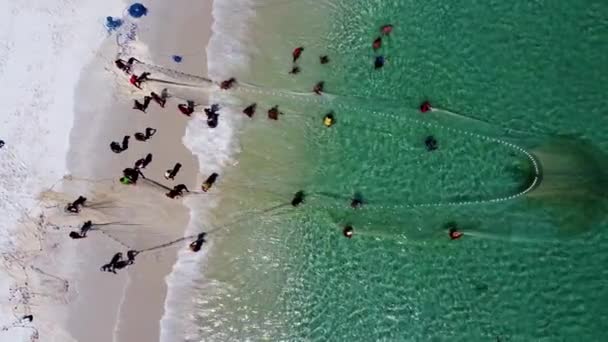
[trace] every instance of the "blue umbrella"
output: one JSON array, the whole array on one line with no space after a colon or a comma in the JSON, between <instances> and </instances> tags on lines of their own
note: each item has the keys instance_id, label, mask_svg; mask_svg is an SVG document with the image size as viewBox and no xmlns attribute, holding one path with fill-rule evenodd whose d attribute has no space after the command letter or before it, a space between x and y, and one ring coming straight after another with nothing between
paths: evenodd
<instances>
[{"instance_id":1,"label":"blue umbrella","mask_svg":"<svg viewBox=\"0 0 608 342\"><path fill-rule=\"evenodd\" d=\"M172 58L174 62L179 63L183 60L182 56L177 55L173 55Z\"/></svg>"},{"instance_id":2,"label":"blue umbrella","mask_svg":"<svg viewBox=\"0 0 608 342\"><path fill-rule=\"evenodd\" d=\"M135 18L139 18L147 14L147 9L143 4L139 3L135 3L129 7L128 11L131 16Z\"/></svg>"}]
</instances>

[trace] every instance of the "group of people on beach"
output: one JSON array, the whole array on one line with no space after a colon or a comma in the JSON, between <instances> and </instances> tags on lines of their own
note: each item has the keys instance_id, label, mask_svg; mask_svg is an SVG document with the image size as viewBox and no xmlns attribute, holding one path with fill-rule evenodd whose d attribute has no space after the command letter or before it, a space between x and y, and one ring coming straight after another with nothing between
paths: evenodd
<instances>
[{"instance_id":1,"label":"group of people on beach","mask_svg":"<svg viewBox=\"0 0 608 342\"><path fill-rule=\"evenodd\" d=\"M160 95L152 91L149 96L144 96L143 102L138 101L140 100L135 99L133 108L141 111L145 113L148 107L153 99L161 108L164 108L168 95L166 89L163 89Z\"/></svg>"},{"instance_id":2,"label":"group of people on beach","mask_svg":"<svg viewBox=\"0 0 608 342\"><path fill-rule=\"evenodd\" d=\"M119 182L126 185L136 185L140 178L149 180L142 172L153 160L153 155L149 152L145 157L137 159L131 167L124 168ZM136 255L147 250L137 250L131 249L126 252L126 260L121 252L115 254L109 262L101 267L101 270L113 273L134 263ZM132 57L127 60L117 59L114 64L126 74L130 75L129 82L138 89L142 89L142 83L148 81L151 73L143 72L139 77L133 74L133 63L142 63L137 59ZM166 88L158 94L153 91L141 101L135 99L133 108L145 113L150 103L154 101L163 109L170 96ZM73 239L84 239L91 230L100 229L95 227L100 225L87 220L82 225L78 231L71 231L68 235ZM185 184L179 184L170 188L153 181L154 183L167 189L166 197L173 199L183 196L185 192L191 192ZM208 118L208 127L215 128L218 123L220 106L214 103L209 108L205 108L204 111ZM80 196L75 200L68 204L65 209L68 213L79 214L87 205L87 197ZM129 149L130 136L124 136L122 142L112 141L109 148L115 153L121 153ZM137 132L133 135L137 141L146 142L156 134L157 129L148 126L143 132ZM165 171L164 176L166 180L174 181L183 165L177 161L173 166ZM195 252L199 251L204 243L206 234L204 231L193 238L195 238L189 245L190 249ZM189 100L184 104L178 104L177 108L183 114L189 116L194 112L196 105L193 101ZM219 177L218 173L213 173L201 184L201 190L205 192L209 191ZM230 89L235 83L236 79L230 79L221 83L221 89Z\"/></svg>"},{"instance_id":3,"label":"group of people on beach","mask_svg":"<svg viewBox=\"0 0 608 342\"><path fill-rule=\"evenodd\" d=\"M120 252L116 253L109 262L101 267L101 271L110 272L116 274L116 270L123 269L130 265L134 264L136 255L147 250L139 250L129 249L126 253L127 258L123 260L123 254ZM110 223L95 224L91 220L87 220L82 225L78 231L71 231L68 236L73 239L81 239L86 238L89 231L96 229L100 230L99 226L109 225ZM71 213L78 214L86 206L87 198L83 196L79 196L78 198L66 206L66 211ZM192 241L190 245L190 249L195 252L199 251L205 241L206 232L204 232L197 235L195 240ZM175 198L177 191L181 196L181 191L188 189L182 184L176 186L169 192L173 194L172 196L166 195L173 198Z\"/></svg>"},{"instance_id":4,"label":"group of people on beach","mask_svg":"<svg viewBox=\"0 0 608 342\"><path fill-rule=\"evenodd\" d=\"M140 176L146 180L146 176L142 172L152 161L153 155L150 153L134 162L134 166L124 169L120 182L127 185L136 185ZM130 76L128 81L138 89L142 89L142 84L150 79L151 72L144 72L139 76L133 74L133 63L142 63L137 59L132 57L127 60L117 59L114 64L126 74ZM153 101L163 109L170 96L166 88L158 94L152 91L141 100L134 99L133 109L146 113L149 104ZM101 270L113 273L134 263L135 258L141 251L129 250L125 260L122 253L116 253L108 263L102 266ZM214 128L218 125L220 108L219 104L213 104L203 110L207 118L207 123L210 128ZM393 25L387 24L380 28L381 35L372 41L372 48L376 52L381 49L384 38L390 35L393 29ZM292 67L289 73L295 75L301 72L299 61L304 51L304 46L298 46L292 52ZM96 225L89 220L84 222L79 231L71 231L69 235L72 239L79 239L86 238L88 233ZM190 191L185 184L179 184L171 188L165 187L168 191L165 195L172 199L181 197ZM178 103L177 110L184 115L191 116L198 105L192 100L186 100L186 103ZM130 136L125 136L120 143L113 140L110 145L111 150L116 153L122 153L128 149ZM79 213L88 200L84 197L80 196L65 209L71 213ZM134 134L136 140L144 142L153 137L157 131L155 128L147 127L144 132L138 132ZM182 163L176 162L172 168L165 170L164 179L173 181L182 167ZM446 225L450 239L454 240L460 238L463 234L454 222ZM204 242L207 233L203 232L198 235L190 245L190 249L196 252L200 249ZM301 190L295 193L290 203L293 207L297 207L305 202L306 194ZM212 173L200 187L205 193L211 188L218 178L218 173ZM332 127L336 122L335 112L330 111L323 116L323 126ZM278 120L283 113L276 104L269 109L267 113L270 120ZM438 141L432 136L427 136L424 143L428 151L434 151L438 149ZM356 194L350 201L351 208L358 209L364 207L364 201L360 194ZM230 78L218 83L221 90L231 90L236 84L236 78ZM242 113L251 119L255 114L257 109L257 103L251 103L243 109ZM342 228L342 234L347 238L353 238L355 231L354 227L350 224L345 224ZM318 81L313 88L313 94L322 95L324 91L325 81ZM383 54L375 55L374 66L377 70L384 66L385 60ZM426 113L432 110L430 103L426 101L420 105L420 112ZM328 64L330 60L328 55L320 55L319 64Z\"/></svg>"},{"instance_id":5,"label":"group of people on beach","mask_svg":"<svg viewBox=\"0 0 608 342\"><path fill-rule=\"evenodd\" d=\"M146 251L146 250L141 250L129 249L126 253L127 258L125 260L121 252L116 253L109 262L101 267L102 271L110 272L116 274L116 270L123 269L130 265L134 264L136 255ZM95 224L91 220L87 220L82 225L78 231L70 231L69 237L73 239L84 239L91 230L101 230L100 226L108 225L112 223ZM65 209L68 212L76 214L80 213L82 209L86 207L87 198L83 196L79 196L77 199L67 205ZM205 240L206 232L198 234L189 246L192 251L197 252L200 250ZM174 198L182 195L182 191L190 192L189 191L184 184L179 184L167 193L167 197ZM212 183L208 182L203 185L208 190L210 187ZM153 247L147 250L150 250L158 247ZM218 175L214 174L215 179ZM166 245L173 245L171 243Z\"/></svg>"},{"instance_id":6,"label":"group of people on beach","mask_svg":"<svg viewBox=\"0 0 608 342\"><path fill-rule=\"evenodd\" d=\"M123 254L120 252L116 253L112 258L109 263L105 264L100 267L101 271L110 272L116 274L116 270L125 268L130 265L134 264L135 258L139 253L139 251L133 250L128 250L126 254L127 254L127 259L123 259Z\"/></svg>"}]
</instances>

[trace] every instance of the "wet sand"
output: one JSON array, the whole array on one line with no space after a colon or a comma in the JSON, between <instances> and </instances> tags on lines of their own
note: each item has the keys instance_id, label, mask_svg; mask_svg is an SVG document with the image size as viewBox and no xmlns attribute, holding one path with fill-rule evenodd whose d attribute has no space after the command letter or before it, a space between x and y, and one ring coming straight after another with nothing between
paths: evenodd
<instances>
[{"instance_id":1,"label":"wet sand","mask_svg":"<svg viewBox=\"0 0 608 342\"><path fill-rule=\"evenodd\" d=\"M136 186L125 186L117 182L124 168L131 167L135 161L149 153L153 153L153 161L143 172L147 177L170 187L182 183L192 190L198 188L198 161L181 142L189 118L179 113L176 107L181 100L169 99L163 110L153 101L145 114L132 108L134 98L141 99L151 91L161 92L161 85L150 83L141 91L130 85L126 76L113 69L112 59L115 48L109 40L96 59L84 72L77 92L76 117L70 138L71 148L68 161L70 171L76 181L65 186L73 191L79 179L93 179L99 182L85 182L86 193L104 194L112 203L108 208L100 209L97 215L111 221L139 225L107 227L113 238L125 244L124 246L107 236L91 233L87 239L68 241L67 236L60 243L75 250L73 265L78 272L72 272L70 282L77 296L67 307L67 331L77 341L157 341L159 337L159 321L163 313L166 290L165 279L176 259L176 249L183 248L185 243L155 252L139 254L134 265L116 275L99 271L100 266L108 262L114 253L127 251L128 247L140 250L182 237L189 220L189 212L180 199L169 199L163 194L167 191L140 179ZM168 65L185 72L202 75L206 73L205 45L210 33L210 3L200 4L190 1L182 6L161 5L159 1L148 6L153 10L146 19L148 23L170 23L174 25L140 25L141 39L147 45L153 64L167 65L171 62L164 51L189 51L182 65ZM110 141L121 141L124 135L131 135L129 149L118 155L109 150ZM143 132L146 127L157 128L156 134L147 142L139 142L132 137L135 132ZM164 180L164 171L170 168L178 161L183 167L174 181ZM200 102L204 102L205 94L192 92L187 95ZM197 37L197 49L192 49L192 35ZM146 69L137 65L134 73L139 74ZM83 222L87 217L86 210L80 218ZM183 92L169 88L170 93ZM101 97L107 104L99 103Z\"/></svg>"}]
</instances>

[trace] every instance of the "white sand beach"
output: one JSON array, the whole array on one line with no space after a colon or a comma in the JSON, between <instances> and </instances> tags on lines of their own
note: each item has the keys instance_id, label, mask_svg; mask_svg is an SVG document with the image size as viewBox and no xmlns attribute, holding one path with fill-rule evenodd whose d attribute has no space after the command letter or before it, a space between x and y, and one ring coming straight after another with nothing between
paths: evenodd
<instances>
[{"instance_id":1,"label":"white sand beach","mask_svg":"<svg viewBox=\"0 0 608 342\"><path fill-rule=\"evenodd\" d=\"M140 179L136 186L125 186L118 182L123 170L148 153L153 153L153 161L143 172L149 178L170 187L183 182L190 190L199 188L198 161L181 142L189 119L175 108L186 97L202 104L207 100L203 90L167 88L174 98L169 98L164 109L153 102L145 113L132 109L134 99L141 99L152 91L159 93L166 86L151 82L139 90L129 84L127 76L114 67L113 62L117 50L114 38L109 38L82 72L74 94L74 123L70 136L67 163L69 176L54 187L40 196L42 210L33 210L31 215L42 213L43 220L24 220L19 227L19 249L32 252L20 262L4 263L18 282L27 283L30 293L37 293L27 304L28 312L35 316L34 326L41 341L158 341L166 293L165 279L176 259L176 251L184 246L185 242L166 249L138 255L135 264L114 274L100 271L100 266L108 262L114 253L127 251L127 247L140 250L182 237L189 221L189 212L180 199L170 199L164 195L166 190ZM144 2L149 9L149 14L138 21L138 40L134 50L146 55L133 56L151 64L166 65L183 72L199 75L206 75L206 45L210 35L212 2L189 0L174 4L155 0ZM96 223L120 222L98 231L91 231L86 239L72 240L67 234L89 219ZM86 196L93 208L86 208L77 216L65 214L62 209L66 202L74 200L80 194ZM121 141L124 135L131 135L129 149L119 154L112 153L109 147L111 141ZM132 134L144 131L147 126L158 130L146 143L135 140ZM177 162L183 165L174 182L163 178L163 173ZM171 54L182 55L185 59L179 65L170 59ZM136 65L134 72L138 74L146 70L144 65ZM34 267L45 272L33 272Z\"/></svg>"}]
</instances>

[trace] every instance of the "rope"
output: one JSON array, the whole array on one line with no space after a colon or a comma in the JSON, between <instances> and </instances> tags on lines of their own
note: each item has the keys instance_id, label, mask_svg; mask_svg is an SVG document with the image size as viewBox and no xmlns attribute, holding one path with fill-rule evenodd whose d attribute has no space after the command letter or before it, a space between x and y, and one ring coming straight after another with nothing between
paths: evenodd
<instances>
[{"instance_id":1,"label":"rope","mask_svg":"<svg viewBox=\"0 0 608 342\"><path fill-rule=\"evenodd\" d=\"M499 125L493 124L485 120L480 119L476 117L471 116L467 116L459 113L454 112L441 108L431 107L431 112L441 113L449 115L456 117L460 119L472 121L472 122L484 124L488 126L495 126L499 127L507 132L512 132L526 135L530 135L534 136L538 134L538 133L514 129L506 127Z\"/></svg>"},{"instance_id":2,"label":"rope","mask_svg":"<svg viewBox=\"0 0 608 342\"><path fill-rule=\"evenodd\" d=\"M92 225L93 227L100 226L114 225L125 226L138 226L141 224L133 224L117 222L109 222L107 223L95 223ZM91 229L94 230L101 230L99 229Z\"/></svg>"},{"instance_id":3,"label":"rope","mask_svg":"<svg viewBox=\"0 0 608 342\"><path fill-rule=\"evenodd\" d=\"M148 181L148 182L152 183L152 184L167 190L167 191L171 191L172 189L152 179L148 178L144 178L144 181Z\"/></svg>"},{"instance_id":4,"label":"rope","mask_svg":"<svg viewBox=\"0 0 608 342\"><path fill-rule=\"evenodd\" d=\"M192 235L180 238L163 244L155 246L140 250L137 252L142 253L152 251L159 249L165 248L186 240L194 238L198 236L198 234L196 235Z\"/></svg>"},{"instance_id":5,"label":"rope","mask_svg":"<svg viewBox=\"0 0 608 342\"><path fill-rule=\"evenodd\" d=\"M146 81L147 82L154 82L179 86L187 87L200 88L200 86L186 83L171 81L163 80L161 79L151 78Z\"/></svg>"},{"instance_id":6,"label":"rope","mask_svg":"<svg viewBox=\"0 0 608 342\"><path fill-rule=\"evenodd\" d=\"M116 238L110 234L102 230L99 230L102 234L119 244L128 249L129 250L133 249L128 245L120 240Z\"/></svg>"},{"instance_id":7,"label":"rope","mask_svg":"<svg viewBox=\"0 0 608 342\"><path fill-rule=\"evenodd\" d=\"M140 64L152 69L155 69L168 75L169 76L172 74L176 74L188 78L199 80L206 83L213 84L220 84L208 78L196 75L186 73L172 69L148 63L143 62L139 61L141 62L136 62L134 63Z\"/></svg>"},{"instance_id":8,"label":"rope","mask_svg":"<svg viewBox=\"0 0 608 342\"><path fill-rule=\"evenodd\" d=\"M251 215L257 216L268 213L273 211L290 205L290 203L283 203L278 205L258 211L244 214L242 215L243 217L229 223L217 227L205 233L210 234L219 231L228 227L242 222L247 220L252 219ZM140 253L148 252L169 247L186 240L197 238L200 234L195 234L176 239L159 245L154 246L144 249L137 251Z\"/></svg>"},{"instance_id":9,"label":"rope","mask_svg":"<svg viewBox=\"0 0 608 342\"><path fill-rule=\"evenodd\" d=\"M35 265L30 265L30 268L35 271L46 276L53 278L62 282L66 284L69 284L69 282L65 279L55 275L49 273L44 271L38 267L34 266ZM67 292L67 289L66 290Z\"/></svg>"},{"instance_id":10,"label":"rope","mask_svg":"<svg viewBox=\"0 0 608 342\"><path fill-rule=\"evenodd\" d=\"M372 111L373 115L412 122L423 126L445 130L450 132L467 136L489 142L497 143L524 155L534 168L534 178L530 185L519 193L508 196L479 200L448 202L422 203L416 204L405 204L393 206L386 206L382 208L408 208L427 207L450 206L459 206L510 201L525 195L537 187L540 183L542 177L542 173L538 162L534 156L523 148L515 144L499 139L434 123L426 122L416 119L405 117L397 116L384 112ZM287 94L283 92L273 91L266 91L257 89L236 87L240 91L260 94L265 95L271 94L271 95L295 99L316 104L324 104L325 102L321 97L315 98L297 96L293 94ZM342 104L336 103L335 107L347 110L357 110L357 108Z\"/></svg>"}]
</instances>

